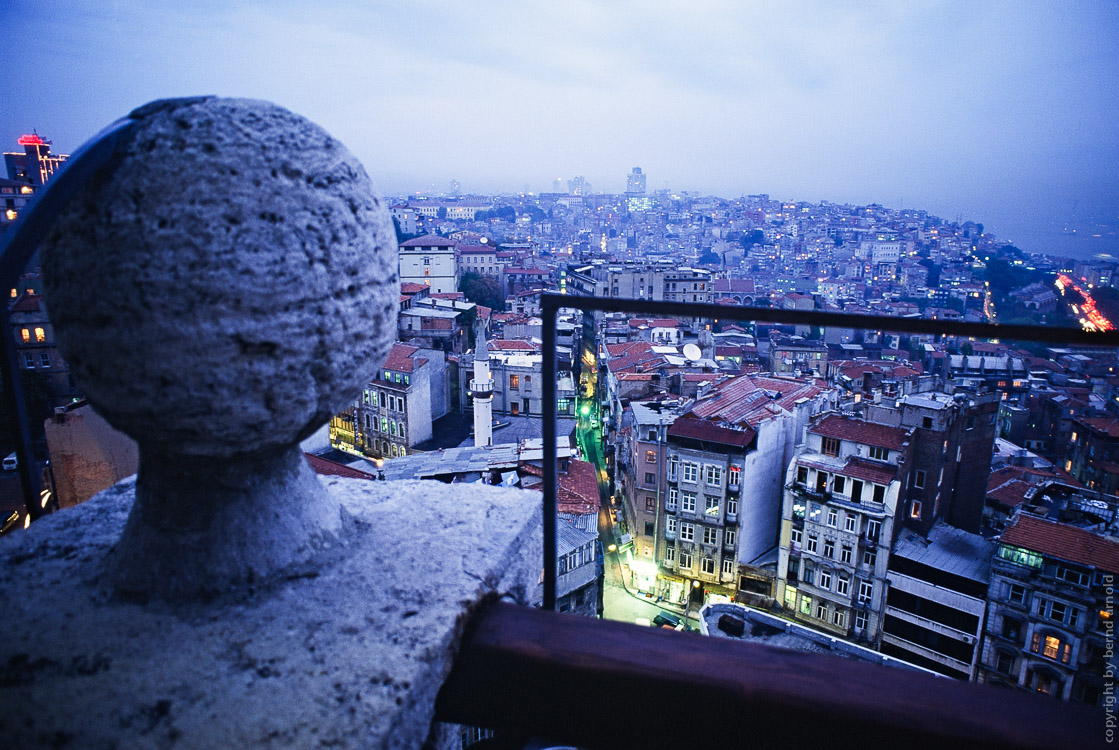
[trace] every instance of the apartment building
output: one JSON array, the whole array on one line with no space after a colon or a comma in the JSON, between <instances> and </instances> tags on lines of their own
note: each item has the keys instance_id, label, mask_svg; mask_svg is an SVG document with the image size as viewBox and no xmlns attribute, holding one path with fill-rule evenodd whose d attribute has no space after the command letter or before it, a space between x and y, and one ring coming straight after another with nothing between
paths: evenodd
<instances>
[{"instance_id":1,"label":"apartment building","mask_svg":"<svg viewBox=\"0 0 1119 750\"><path fill-rule=\"evenodd\" d=\"M1110 690L1108 676L1116 674L1117 662L1113 646L1115 634L1115 608L1112 593L1119 570L1119 542L1086 529L1021 512L1010 522L1001 537L993 560L982 658L978 671L979 682L998 684L1092 705L1104 705Z\"/></svg>"},{"instance_id":2,"label":"apartment building","mask_svg":"<svg viewBox=\"0 0 1119 750\"><path fill-rule=\"evenodd\" d=\"M905 473L912 449L912 431L829 413L809 426L801 451L789 465L786 476L778 566L777 598L791 616L812 626L849 638L879 645L885 605L887 570Z\"/></svg>"},{"instance_id":3,"label":"apartment building","mask_svg":"<svg viewBox=\"0 0 1119 750\"><path fill-rule=\"evenodd\" d=\"M881 644L881 652L958 679L974 681L980 658L992 558L997 546L995 542L938 521L925 537L906 528L902 531L890 556L887 576L888 586Z\"/></svg>"}]
</instances>

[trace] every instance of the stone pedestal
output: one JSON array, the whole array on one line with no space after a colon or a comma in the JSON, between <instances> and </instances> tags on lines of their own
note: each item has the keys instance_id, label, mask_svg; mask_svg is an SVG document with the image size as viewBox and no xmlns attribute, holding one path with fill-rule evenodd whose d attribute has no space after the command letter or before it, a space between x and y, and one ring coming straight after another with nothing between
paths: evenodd
<instances>
[{"instance_id":1,"label":"stone pedestal","mask_svg":"<svg viewBox=\"0 0 1119 750\"><path fill-rule=\"evenodd\" d=\"M485 601L503 596L523 603L540 581L542 552L541 509L538 493L474 485L442 485L431 481L387 482L323 478L328 493L344 510L337 541L296 571L230 589L211 600L135 603L109 594L102 574L135 499L135 480L128 479L79 506L51 516L20 533L0 540L0 634L0 722L6 747L142 748L327 747L352 748L420 747L429 735L435 696L450 666L465 617Z\"/></svg>"}]
</instances>

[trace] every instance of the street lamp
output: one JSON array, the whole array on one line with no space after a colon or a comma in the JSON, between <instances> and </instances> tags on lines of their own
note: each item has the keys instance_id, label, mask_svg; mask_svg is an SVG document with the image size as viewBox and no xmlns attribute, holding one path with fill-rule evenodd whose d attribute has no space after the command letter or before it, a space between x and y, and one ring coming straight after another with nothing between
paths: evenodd
<instances>
[{"instance_id":1,"label":"street lamp","mask_svg":"<svg viewBox=\"0 0 1119 750\"><path fill-rule=\"evenodd\" d=\"M688 627L688 620L692 597L692 592L689 590L686 594L686 602L684 622L686 627ZM693 579L691 582L691 588L696 590L699 586L699 581Z\"/></svg>"}]
</instances>

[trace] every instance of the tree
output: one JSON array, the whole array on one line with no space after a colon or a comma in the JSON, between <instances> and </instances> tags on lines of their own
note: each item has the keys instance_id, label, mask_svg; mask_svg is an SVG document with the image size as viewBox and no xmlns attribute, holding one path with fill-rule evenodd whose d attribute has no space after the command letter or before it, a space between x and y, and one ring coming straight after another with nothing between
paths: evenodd
<instances>
[{"instance_id":1,"label":"tree","mask_svg":"<svg viewBox=\"0 0 1119 750\"><path fill-rule=\"evenodd\" d=\"M442 220L447 218L447 210L446 206L440 206L437 210L437 218Z\"/></svg>"},{"instance_id":2,"label":"tree","mask_svg":"<svg viewBox=\"0 0 1119 750\"><path fill-rule=\"evenodd\" d=\"M500 283L495 278L468 271L461 276L459 284L459 291L463 292L467 300L499 311L504 310L504 296L502 292Z\"/></svg>"},{"instance_id":3,"label":"tree","mask_svg":"<svg viewBox=\"0 0 1119 750\"><path fill-rule=\"evenodd\" d=\"M765 239L763 230L756 229L747 234L743 234L740 243L744 250L748 250L755 245L763 244Z\"/></svg>"},{"instance_id":4,"label":"tree","mask_svg":"<svg viewBox=\"0 0 1119 750\"><path fill-rule=\"evenodd\" d=\"M700 256L697 261L700 264L720 265L722 262L722 258L715 252L709 249Z\"/></svg>"}]
</instances>

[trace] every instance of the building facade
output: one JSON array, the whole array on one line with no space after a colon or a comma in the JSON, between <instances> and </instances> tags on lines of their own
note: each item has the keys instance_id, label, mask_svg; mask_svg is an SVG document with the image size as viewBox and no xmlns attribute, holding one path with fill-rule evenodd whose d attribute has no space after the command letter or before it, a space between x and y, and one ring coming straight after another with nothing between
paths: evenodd
<instances>
[{"instance_id":1,"label":"building facade","mask_svg":"<svg viewBox=\"0 0 1119 750\"><path fill-rule=\"evenodd\" d=\"M1114 598L1111 594L1119 571L1119 542L1072 525L1055 522L1022 512L1013 519L1002 534L992 565L986 629L978 678L981 682L998 684L1092 705L1104 705L1109 684L1105 677L1117 673L1114 649L1115 625Z\"/></svg>"},{"instance_id":2,"label":"building facade","mask_svg":"<svg viewBox=\"0 0 1119 750\"><path fill-rule=\"evenodd\" d=\"M458 291L458 276L456 262L456 250L458 245L455 241L434 235L425 235L399 244L399 276L402 283L414 283L423 284L431 288L431 293L446 293Z\"/></svg>"},{"instance_id":3,"label":"building facade","mask_svg":"<svg viewBox=\"0 0 1119 750\"><path fill-rule=\"evenodd\" d=\"M809 625L855 640L879 644L885 605L887 570L904 474L909 457L911 432L830 413L808 428L804 448L789 466L786 477L778 567L777 598L789 614Z\"/></svg>"}]
</instances>

